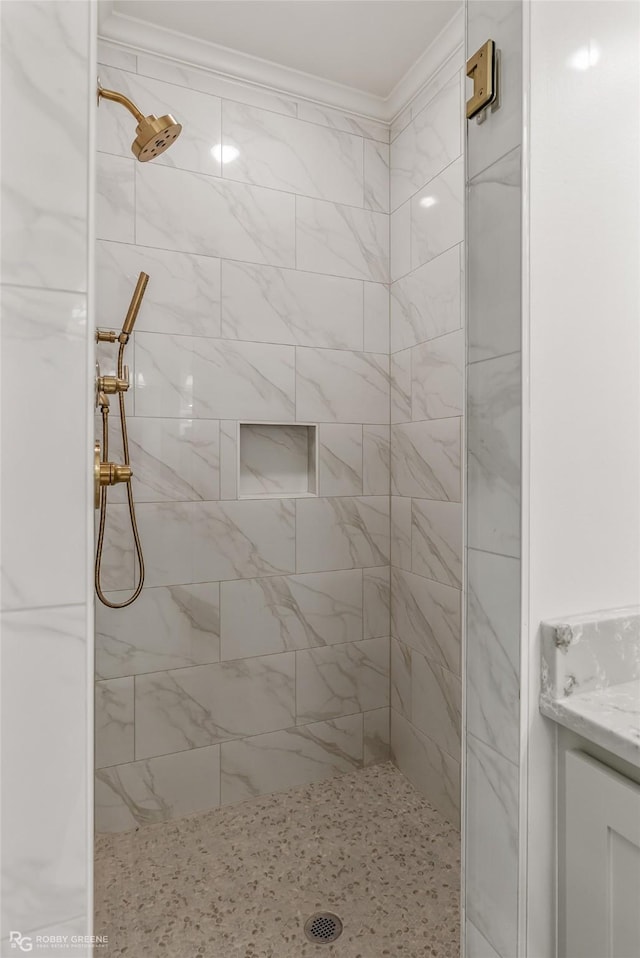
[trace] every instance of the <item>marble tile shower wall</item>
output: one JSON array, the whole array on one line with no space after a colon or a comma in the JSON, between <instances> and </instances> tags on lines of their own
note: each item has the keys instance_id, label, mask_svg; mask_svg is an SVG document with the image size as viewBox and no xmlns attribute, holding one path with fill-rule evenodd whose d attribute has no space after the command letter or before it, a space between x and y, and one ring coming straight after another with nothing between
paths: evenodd
<instances>
[{"instance_id":1,"label":"marble tile shower wall","mask_svg":"<svg viewBox=\"0 0 640 958\"><path fill-rule=\"evenodd\" d=\"M453 822L459 821L461 728L461 609L463 532L461 466L464 366L462 287L464 223L464 171L462 151L462 49L457 57L444 68L400 122L391 143L391 514L392 599L391 632L391 747L397 765L432 803Z\"/></svg>"},{"instance_id":2,"label":"marble tile shower wall","mask_svg":"<svg viewBox=\"0 0 640 958\"><path fill-rule=\"evenodd\" d=\"M129 95L145 109L176 114L185 130L172 149L151 164L137 165L130 153L132 125L126 112L103 103L98 117L98 325L119 326L139 269L151 276L130 356L135 386L128 398L137 508L146 561L146 587L137 603L125 611L97 610L96 807L98 830L121 830L312 781L387 757L389 734L389 149L388 128L212 77L203 72L104 45L100 81ZM318 423L318 497L252 498L238 497L238 422ZM134 569L124 499L113 496L105 568L107 588L116 600L133 586ZM103 366L113 362L103 349Z\"/></svg>"}]
</instances>

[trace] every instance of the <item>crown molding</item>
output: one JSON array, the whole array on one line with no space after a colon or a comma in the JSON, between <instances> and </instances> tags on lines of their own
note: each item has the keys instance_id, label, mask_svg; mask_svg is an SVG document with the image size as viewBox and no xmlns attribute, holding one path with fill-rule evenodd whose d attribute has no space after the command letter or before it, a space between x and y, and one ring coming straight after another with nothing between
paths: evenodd
<instances>
[{"instance_id":1,"label":"crown molding","mask_svg":"<svg viewBox=\"0 0 640 958\"><path fill-rule=\"evenodd\" d=\"M139 53L157 56L189 66L194 66L227 79L309 101L388 124L397 116L441 68L463 47L463 9L459 10L386 98L382 97L191 36L131 17L115 10L113 0L100 0L99 38Z\"/></svg>"}]
</instances>

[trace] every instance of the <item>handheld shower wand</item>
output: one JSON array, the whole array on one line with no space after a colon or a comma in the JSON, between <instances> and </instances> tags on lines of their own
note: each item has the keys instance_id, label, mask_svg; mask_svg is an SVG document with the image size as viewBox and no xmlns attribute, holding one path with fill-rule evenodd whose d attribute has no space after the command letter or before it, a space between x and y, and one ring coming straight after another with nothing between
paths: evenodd
<instances>
[{"instance_id":1,"label":"handheld shower wand","mask_svg":"<svg viewBox=\"0 0 640 958\"><path fill-rule=\"evenodd\" d=\"M128 368L124 366L124 352L134 327L149 279L148 273L140 272L120 334L110 331L97 330L97 341L119 342L116 377L99 377L97 386L102 418L102 460L99 464L98 473L100 487L100 514L95 566L95 589L101 602L111 608L123 608L133 603L141 593L145 575L143 554L137 524L131 483L132 475L130 460L124 394L129 388ZM117 482L126 482L129 512L138 564L138 581L131 596L123 603L114 603L105 597L101 584L101 568L107 511L107 487ZM124 464L120 466L108 462L108 424L109 406L108 393L118 393Z\"/></svg>"}]
</instances>

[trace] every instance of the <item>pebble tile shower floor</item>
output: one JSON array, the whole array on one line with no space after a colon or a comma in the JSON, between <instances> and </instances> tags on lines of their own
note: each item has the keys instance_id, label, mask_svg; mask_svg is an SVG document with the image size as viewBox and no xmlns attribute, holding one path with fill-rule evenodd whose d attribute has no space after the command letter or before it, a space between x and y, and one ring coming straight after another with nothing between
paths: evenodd
<instances>
[{"instance_id":1,"label":"pebble tile shower floor","mask_svg":"<svg viewBox=\"0 0 640 958\"><path fill-rule=\"evenodd\" d=\"M387 763L318 783L168 823L144 827L132 832L98 837L96 845L96 914L94 934L108 934L110 945L99 949L100 958L299 958L341 958L455 958L459 953L459 834L416 791L394 766ZM308 943L303 932L306 919L316 911L334 912L344 921L344 931L336 943Z\"/></svg>"}]
</instances>

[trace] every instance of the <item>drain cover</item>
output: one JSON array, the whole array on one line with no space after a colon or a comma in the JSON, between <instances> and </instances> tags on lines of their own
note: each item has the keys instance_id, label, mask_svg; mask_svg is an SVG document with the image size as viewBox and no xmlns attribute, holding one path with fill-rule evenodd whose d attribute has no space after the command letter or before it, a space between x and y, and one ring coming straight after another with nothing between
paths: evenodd
<instances>
[{"instance_id":1,"label":"drain cover","mask_svg":"<svg viewBox=\"0 0 640 958\"><path fill-rule=\"evenodd\" d=\"M329 943L334 941L342 934L343 928L342 922L338 916L332 913L326 912L320 912L309 917L304 926L304 931L306 936L309 941L319 943Z\"/></svg>"}]
</instances>

